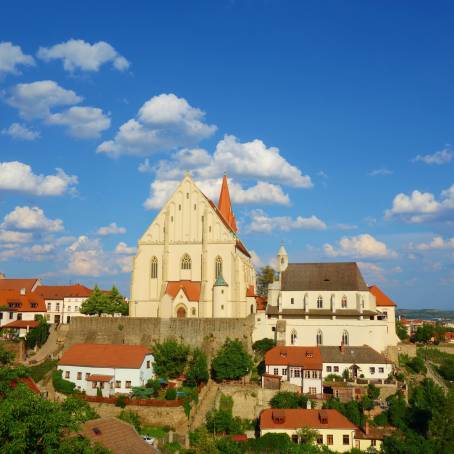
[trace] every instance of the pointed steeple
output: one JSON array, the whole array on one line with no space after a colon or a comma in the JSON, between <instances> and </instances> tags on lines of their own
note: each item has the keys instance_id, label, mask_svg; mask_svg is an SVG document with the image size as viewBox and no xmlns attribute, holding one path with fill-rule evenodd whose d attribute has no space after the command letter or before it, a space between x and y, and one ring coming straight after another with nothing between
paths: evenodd
<instances>
[{"instance_id":1,"label":"pointed steeple","mask_svg":"<svg viewBox=\"0 0 454 454\"><path fill-rule=\"evenodd\" d=\"M218 209L227 223L228 223L232 230L236 233L238 229L237 228L235 217L232 208L231 203L228 186L227 176L224 175L222 182L221 190L218 203Z\"/></svg>"}]
</instances>

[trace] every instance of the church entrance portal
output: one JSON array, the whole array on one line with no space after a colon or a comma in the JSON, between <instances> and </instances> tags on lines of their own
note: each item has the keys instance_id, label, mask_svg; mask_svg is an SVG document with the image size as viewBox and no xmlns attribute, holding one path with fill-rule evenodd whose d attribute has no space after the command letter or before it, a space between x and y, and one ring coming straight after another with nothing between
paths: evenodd
<instances>
[{"instance_id":1,"label":"church entrance portal","mask_svg":"<svg viewBox=\"0 0 454 454\"><path fill-rule=\"evenodd\" d=\"M177 314L177 318L186 318L186 309L184 307L180 307L179 309L178 307Z\"/></svg>"}]
</instances>

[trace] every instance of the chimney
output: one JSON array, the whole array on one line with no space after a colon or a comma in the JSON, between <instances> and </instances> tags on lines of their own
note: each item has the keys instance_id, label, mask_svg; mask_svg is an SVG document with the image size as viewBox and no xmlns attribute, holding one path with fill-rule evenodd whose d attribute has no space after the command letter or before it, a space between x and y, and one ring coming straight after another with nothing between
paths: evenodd
<instances>
[{"instance_id":1,"label":"chimney","mask_svg":"<svg viewBox=\"0 0 454 454\"><path fill-rule=\"evenodd\" d=\"M5 274L4 273L0 272L0 279L5 279Z\"/></svg>"},{"instance_id":2,"label":"chimney","mask_svg":"<svg viewBox=\"0 0 454 454\"><path fill-rule=\"evenodd\" d=\"M285 411L283 410L273 410L272 413L272 418L273 422L277 424L281 424L285 422Z\"/></svg>"},{"instance_id":3,"label":"chimney","mask_svg":"<svg viewBox=\"0 0 454 454\"><path fill-rule=\"evenodd\" d=\"M27 294L26 293L26 289L25 288L21 288L20 290L20 294L23 295Z\"/></svg>"},{"instance_id":4,"label":"chimney","mask_svg":"<svg viewBox=\"0 0 454 454\"><path fill-rule=\"evenodd\" d=\"M369 435L370 430L369 425L369 424L368 420L366 420L364 426L364 431L366 435Z\"/></svg>"}]
</instances>

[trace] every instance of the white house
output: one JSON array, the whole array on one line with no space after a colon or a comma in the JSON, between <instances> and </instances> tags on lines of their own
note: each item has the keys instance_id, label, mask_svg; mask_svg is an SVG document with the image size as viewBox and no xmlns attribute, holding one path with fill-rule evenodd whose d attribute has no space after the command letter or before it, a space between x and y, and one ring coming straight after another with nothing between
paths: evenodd
<instances>
[{"instance_id":1,"label":"white house","mask_svg":"<svg viewBox=\"0 0 454 454\"><path fill-rule=\"evenodd\" d=\"M368 288L356 263L288 263L288 254L282 245L277 255L279 279L268 286L268 301L265 317L257 318L253 335L254 341L264 338L274 338L280 345L298 345L302 346L341 345L361 346L366 342L379 351L383 351L389 346L397 345L398 339L395 330L395 304L375 286Z\"/></svg>"},{"instance_id":2,"label":"white house","mask_svg":"<svg viewBox=\"0 0 454 454\"><path fill-rule=\"evenodd\" d=\"M376 351L367 345L359 346L344 346L342 345L338 347L334 346L320 346L321 356L323 360L323 373L325 377L330 374L336 374L342 376L345 374L352 378L362 378L372 380L386 380L393 370L393 363L382 354Z\"/></svg>"},{"instance_id":3,"label":"white house","mask_svg":"<svg viewBox=\"0 0 454 454\"><path fill-rule=\"evenodd\" d=\"M298 430L302 429L306 427L316 430L318 434L316 441L317 445L325 445L330 449L336 452L349 452L354 446L355 432L358 428L344 416L336 410L332 409L321 410L315 409L266 409L260 415L260 435L262 436L268 433L283 433L288 435L295 443L299 442Z\"/></svg>"},{"instance_id":4,"label":"white house","mask_svg":"<svg viewBox=\"0 0 454 454\"><path fill-rule=\"evenodd\" d=\"M114 344L75 344L65 351L58 364L58 369L62 371L62 377L75 384L78 390L85 391L87 395L97 395L99 388L104 398L116 394L130 394L133 387L144 386L148 380L155 377L153 366L154 358L152 353L147 347L136 345Z\"/></svg>"},{"instance_id":5,"label":"white house","mask_svg":"<svg viewBox=\"0 0 454 454\"><path fill-rule=\"evenodd\" d=\"M323 369L322 360L319 347L291 347L277 346L266 352L265 359L266 374L269 376L279 376L282 381L287 381L292 384L300 386L303 393L314 395L318 395L322 394L322 373ZM265 378L264 376L262 379L262 385Z\"/></svg>"}]
</instances>

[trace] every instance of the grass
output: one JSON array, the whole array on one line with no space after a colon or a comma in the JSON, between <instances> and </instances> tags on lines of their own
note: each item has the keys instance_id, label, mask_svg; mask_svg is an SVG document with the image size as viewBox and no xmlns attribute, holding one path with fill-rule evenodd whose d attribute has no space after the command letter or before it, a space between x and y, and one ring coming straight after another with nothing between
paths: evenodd
<instances>
[{"instance_id":1,"label":"grass","mask_svg":"<svg viewBox=\"0 0 454 454\"><path fill-rule=\"evenodd\" d=\"M46 361L40 364L35 366L31 366L29 369L31 378L36 382L40 381L44 378L47 373L55 369L57 365L58 361L56 360L46 360Z\"/></svg>"},{"instance_id":2,"label":"grass","mask_svg":"<svg viewBox=\"0 0 454 454\"><path fill-rule=\"evenodd\" d=\"M165 436L168 432L170 430L166 427L142 426L141 433L143 435L147 435L156 438L161 438Z\"/></svg>"}]
</instances>

